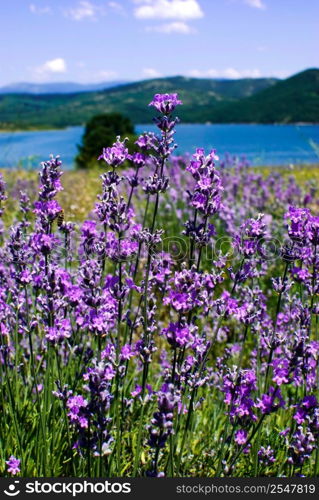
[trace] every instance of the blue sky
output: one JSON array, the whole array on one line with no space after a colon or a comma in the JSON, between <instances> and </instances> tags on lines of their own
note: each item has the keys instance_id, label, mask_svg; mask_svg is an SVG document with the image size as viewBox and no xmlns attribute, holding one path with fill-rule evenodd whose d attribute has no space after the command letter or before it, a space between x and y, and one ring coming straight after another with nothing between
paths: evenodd
<instances>
[{"instance_id":1,"label":"blue sky","mask_svg":"<svg viewBox=\"0 0 319 500\"><path fill-rule=\"evenodd\" d=\"M133 80L178 74L200 77L222 77L237 78L245 76L274 76L285 77L309 67L319 67L319 0L104 0L0 0L1 35L0 52L0 85L22 81L37 82L62 81L95 82L111 80Z\"/></svg>"}]
</instances>

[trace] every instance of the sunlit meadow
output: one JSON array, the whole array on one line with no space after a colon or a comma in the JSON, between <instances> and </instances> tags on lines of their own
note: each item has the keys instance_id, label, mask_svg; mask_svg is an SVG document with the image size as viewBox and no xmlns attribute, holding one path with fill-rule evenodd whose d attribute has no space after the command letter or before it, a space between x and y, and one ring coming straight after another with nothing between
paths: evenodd
<instances>
[{"instance_id":1,"label":"sunlit meadow","mask_svg":"<svg viewBox=\"0 0 319 500\"><path fill-rule=\"evenodd\" d=\"M150 105L155 109L158 134L144 134L136 140L140 151L135 153L125 138L118 138L112 147L103 149L100 157L101 171L68 172L62 176L63 165L57 156L43 163L38 178L29 173L9 173L0 185L2 227L0 274L0 360L1 380L0 473L5 476L131 477L136 476L313 476L319 474L319 410L318 401L319 305L318 301L319 239L318 195L313 175L252 169L242 160L223 156L223 152L196 150L186 158L173 155L178 134L178 121L174 116L181 102L176 94L157 94Z\"/></svg>"}]
</instances>

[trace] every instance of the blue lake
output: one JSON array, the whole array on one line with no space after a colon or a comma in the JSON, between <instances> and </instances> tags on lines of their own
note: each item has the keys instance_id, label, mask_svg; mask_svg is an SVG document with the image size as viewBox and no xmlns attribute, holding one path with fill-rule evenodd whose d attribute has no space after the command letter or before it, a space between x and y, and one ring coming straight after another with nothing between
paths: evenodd
<instances>
[{"instance_id":1,"label":"blue lake","mask_svg":"<svg viewBox=\"0 0 319 500\"><path fill-rule=\"evenodd\" d=\"M227 153L233 155L244 156L254 165L273 165L306 164L319 163L319 125L234 125L230 124L216 125L192 124L179 124L175 137L178 144L177 154L188 153L193 153L196 147L202 147L208 151L214 147L221 158ZM15 167L19 165L28 168L37 167L39 162L48 158L50 154L60 154L65 168L72 168L74 158L83 133L83 127L71 127L63 130L20 132L0 132L0 167ZM155 131L154 125L137 125L136 129L137 133L149 130Z\"/></svg>"}]
</instances>

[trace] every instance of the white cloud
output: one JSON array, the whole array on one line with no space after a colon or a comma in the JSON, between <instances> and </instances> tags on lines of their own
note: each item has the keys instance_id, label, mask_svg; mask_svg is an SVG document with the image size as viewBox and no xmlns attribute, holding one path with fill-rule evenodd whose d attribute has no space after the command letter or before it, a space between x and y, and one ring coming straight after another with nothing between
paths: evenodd
<instances>
[{"instance_id":1,"label":"white cloud","mask_svg":"<svg viewBox=\"0 0 319 500\"><path fill-rule=\"evenodd\" d=\"M40 7L32 3L29 6L29 11L34 14L38 14L40 15L47 14L51 14L52 12L52 10L50 6L46 6Z\"/></svg>"},{"instance_id":2,"label":"white cloud","mask_svg":"<svg viewBox=\"0 0 319 500\"><path fill-rule=\"evenodd\" d=\"M177 19L181 20L201 18L204 14L197 0L134 0L135 4L141 4L135 8L134 13L135 17L142 19Z\"/></svg>"},{"instance_id":3,"label":"white cloud","mask_svg":"<svg viewBox=\"0 0 319 500\"><path fill-rule=\"evenodd\" d=\"M108 3L108 7L115 12L119 14L125 14L125 10L123 6L119 3L115 1L109 1Z\"/></svg>"},{"instance_id":4,"label":"white cloud","mask_svg":"<svg viewBox=\"0 0 319 500\"><path fill-rule=\"evenodd\" d=\"M153 32L155 32L167 34L175 33L182 34L191 34L196 32L196 30L184 22L180 21L175 21L175 22L164 24L154 26L150 26L146 28L146 31Z\"/></svg>"},{"instance_id":5,"label":"white cloud","mask_svg":"<svg viewBox=\"0 0 319 500\"><path fill-rule=\"evenodd\" d=\"M145 78L157 78L163 76L160 72L153 68L145 68L142 73Z\"/></svg>"},{"instance_id":6,"label":"white cloud","mask_svg":"<svg viewBox=\"0 0 319 500\"><path fill-rule=\"evenodd\" d=\"M260 10L264 10L266 9L266 5L264 4L262 0L244 0L247 5L253 8L262 9Z\"/></svg>"},{"instance_id":7,"label":"white cloud","mask_svg":"<svg viewBox=\"0 0 319 500\"><path fill-rule=\"evenodd\" d=\"M76 21L80 21L84 19L95 20L98 13L102 13L103 9L101 7L94 4L89 1L85 0L81 0L78 5L73 8L68 9L64 10L64 15L69 18Z\"/></svg>"},{"instance_id":8,"label":"white cloud","mask_svg":"<svg viewBox=\"0 0 319 500\"><path fill-rule=\"evenodd\" d=\"M44 76L49 74L60 73L65 73L67 70L66 61L62 58L57 58L47 61L42 65L37 68L36 69L36 74L39 76Z\"/></svg>"},{"instance_id":9,"label":"white cloud","mask_svg":"<svg viewBox=\"0 0 319 500\"><path fill-rule=\"evenodd\" d=\"M256 69L246 70L237 70L233 68L227 68L222 70L213 69L203 70L194 69L188 72L188 76L199 78L225 78L229 79L250 78L257 78L261 77L260 70Z\"/></svg>"}]
</instances>

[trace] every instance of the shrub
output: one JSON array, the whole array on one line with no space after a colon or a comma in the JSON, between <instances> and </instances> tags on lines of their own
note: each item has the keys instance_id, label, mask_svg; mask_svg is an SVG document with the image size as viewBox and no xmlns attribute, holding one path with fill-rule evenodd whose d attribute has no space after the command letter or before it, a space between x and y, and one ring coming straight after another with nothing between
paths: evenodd
<instances>
[{"instance_id":1,"label":"shrub","mask_svg":"<svg viewBox=\"0 0 319 500\"><path fill-rule=\"evenodd\" d=\"M133 140L134 136L134 127L130 119L118 113L110 113L97 115L90 119L85 128L82 144L78 146L79 152L75 160L78 168L89 168L97 164L97 158L103 147L111 146L116 136L126 136Z\"/></svg>"}]
</instances>

